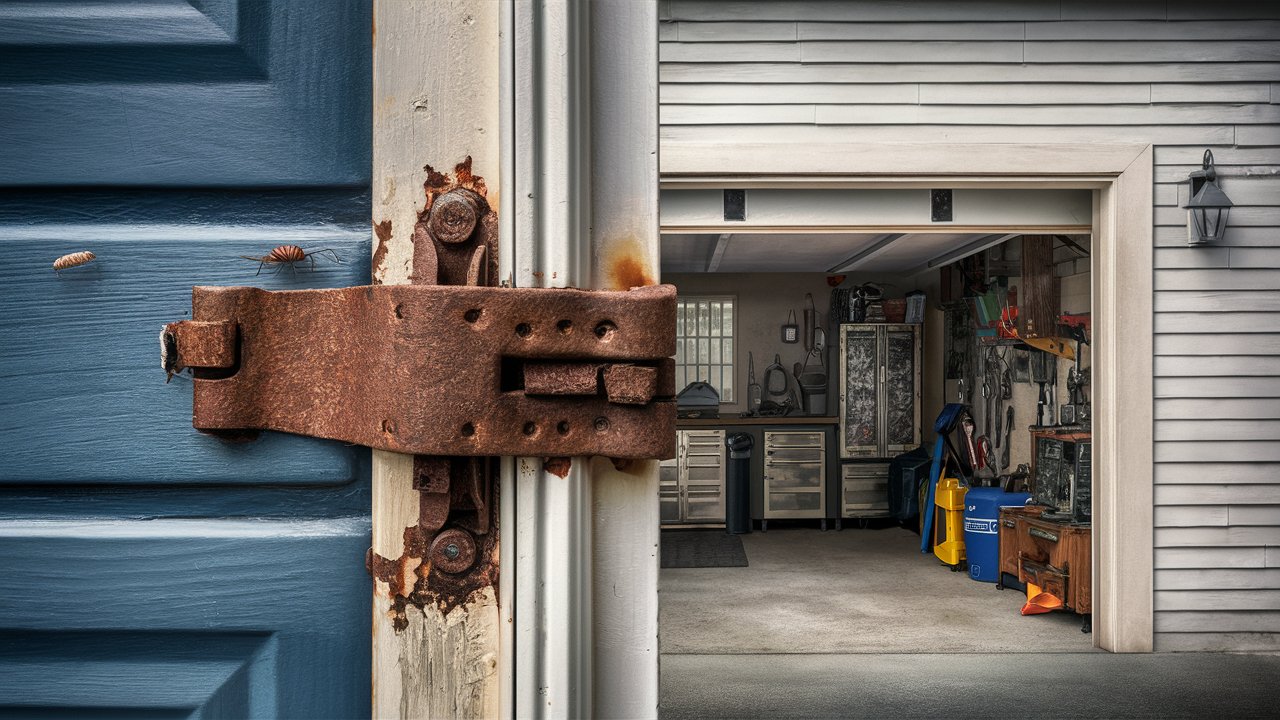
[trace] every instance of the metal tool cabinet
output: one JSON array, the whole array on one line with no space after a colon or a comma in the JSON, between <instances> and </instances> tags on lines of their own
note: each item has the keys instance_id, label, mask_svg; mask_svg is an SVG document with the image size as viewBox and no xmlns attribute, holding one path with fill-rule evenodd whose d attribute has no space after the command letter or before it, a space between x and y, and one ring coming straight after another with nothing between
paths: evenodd
<instances>
[{"instance_id":1,"label":"metal tool cabinet","mask_svg":"<svg viewBox=\"0 0 1280 720\"><path fill-rule=\"evenodd\" d=\"M920 412L921 384L921 326L913 324L842 324L840 328L840 457L845 458L890 458L919 446L921 439Z\"/></svg>"},{"instance_id":2,"label":"metal tool cabinet","mask_svg":"<svg viewBox=\"0 0 1280 720\"><path fill-rule=\"evenodd\" d=\"M763 516L766 528L768 519L781 518L821 518L825 528L826 508L825 479L825 437L822 431L765 431L764 436L764 501Z\"/></svg>"},{"instance_id":3,"label":"metal tool cabinet","mask_svg":"<svg viewBox=\"0 0 1280 720\"><path fill-rule=\"evenodd\" d=\"M841 470L841 518L860 518L885 517L889 516L888 487L889 463L843 463Z\"/></svg>"},{"instance_id":4,"label":"metal tool cabinet","mask_svg":"<svg viewBox=\"0 0 1280 720\"><path fill-rule=\"evenodd\" d=\"M694 524L707 525L723 525L725 521L725 430L677 430L677 455L674 459L662 461L660 475L660 516L662 525Z\"/></svg>"}]
</instances>

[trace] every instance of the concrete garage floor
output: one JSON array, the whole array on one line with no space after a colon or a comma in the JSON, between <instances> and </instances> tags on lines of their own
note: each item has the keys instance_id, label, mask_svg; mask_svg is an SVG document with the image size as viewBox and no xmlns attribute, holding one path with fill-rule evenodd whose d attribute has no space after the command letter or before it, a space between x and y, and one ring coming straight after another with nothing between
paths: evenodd
<instances>
[{"instance_id":1,"label":"concrete garage floor","mask_svg":"<svg viewBox=\"0 0 1280 720\"><path fill-rule=\"evenodd\" d=\"M1019 612L1026 594L1012 588L997 592L993 584L971 581L966 574L947 570L934 556L919 554L919 536L900 528L846 530L779 529L742 535L750 567L732 568L662 569L660 577L660 645L662 653L909 653L1022 652L1030 648L1053 652L1092 652L1090 636L1080 632L1081 618L1067 612L1023 617Z\"/></svg>"},{"instance_id":2,"label":"concrete garage floor","mask_svg":"<svg viewBox=\"0 0 1280 720\"><path fill-rule=\"evenodd\" d=\"M978 718L1000 716L1103 718L1280 717L1280 655L1179 654L1117 655L1093 650L1075 615L1063 613L1024 617L1018 613L1024 596L1013 588L1002 591L942 568L933 557L918 554L918 536L900 529L827 531L780 528L743 537L750 568L663 569L660 576L661 718L816 718L839 717Z\"/></svg>"}]
</instances>

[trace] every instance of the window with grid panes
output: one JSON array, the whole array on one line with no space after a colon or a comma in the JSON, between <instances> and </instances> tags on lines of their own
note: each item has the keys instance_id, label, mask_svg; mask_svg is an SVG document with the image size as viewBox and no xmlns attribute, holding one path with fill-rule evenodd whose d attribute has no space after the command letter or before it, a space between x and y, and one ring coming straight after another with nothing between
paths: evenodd
<instances>
[{"instance_id":1,"label":"window with grid panes","mask_svg":"<svg viewBox=\"0 0 1280 720\"><path fill-rule=\"evenodd\" d=\"M688 296L678 298L676 337L677 347L675 366L677 391L695 381L705 381L716 389L722 403L734 403L734 298L730 296Z\"/></svg>"}]
</instances>

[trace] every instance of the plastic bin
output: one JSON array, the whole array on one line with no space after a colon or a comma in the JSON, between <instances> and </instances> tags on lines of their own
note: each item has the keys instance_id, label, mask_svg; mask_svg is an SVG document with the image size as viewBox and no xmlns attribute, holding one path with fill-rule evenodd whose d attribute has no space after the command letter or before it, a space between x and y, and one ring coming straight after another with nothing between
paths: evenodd
<instances>
[{"instance_id":1,"label":"plastic bin","mask_svg":"<svg viewBox=\"0 0 1280 720\"><path fill-rule=\"evenodd\" d=\"M825 416L827 412L827 377L825 373L808 372L799 374L797 379L801 391L804 404L804 411L810 415Z\"/></svg>"},{"instance_id":2,"label":"plastic bin","mask_svg":"<svg viewBox=\"0 0 1280 720\"><path fill-rule=\"evenodd\" d=\"M976 581L996 583L999 578L999 512L1001 507L1016 507L1025 505L1031 498L1030 493L1007 493L998 488L973 488L964 497L964 537L970 578Z\"/></svg>"},{"instance_id":3,"label":"plastic bin","mask_svg":"<svg viewBox=\"0 0 1280 720\"><path fill-rule=\"evenodd\" d=\"M726 532L730 534L743 534L751 532L750 498L750 459L754 441L749 433L732 433L726 437L725 444L728 451L728 463L726 477Z\"/></svg>"}]
</instances>

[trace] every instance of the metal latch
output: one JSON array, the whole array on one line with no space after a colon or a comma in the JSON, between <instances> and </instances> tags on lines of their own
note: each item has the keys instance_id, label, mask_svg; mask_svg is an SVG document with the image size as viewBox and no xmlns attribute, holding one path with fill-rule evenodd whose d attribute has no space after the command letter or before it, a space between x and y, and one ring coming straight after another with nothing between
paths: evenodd
<instances>
[{"instance_id":1,"label":"metal latch","mask_svg":"<svg viewBox=\"0 0 1280 720\"><path fill-rule=\"evenodd\" d=\"M191 368L194 379L193 425L204 431L274 430L347 442L395 452L437 456L583 456L669 459L675 456L674 368L676 299L674 286L651 286L621 292L424 285L374 285L336 289L269 291L245 287L195 287L191 319L166 325L162 334L163 365L171 373Z\"/></svg>"}]
</instances>

